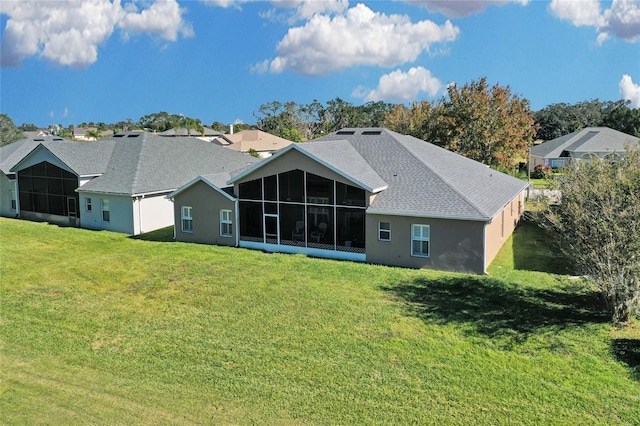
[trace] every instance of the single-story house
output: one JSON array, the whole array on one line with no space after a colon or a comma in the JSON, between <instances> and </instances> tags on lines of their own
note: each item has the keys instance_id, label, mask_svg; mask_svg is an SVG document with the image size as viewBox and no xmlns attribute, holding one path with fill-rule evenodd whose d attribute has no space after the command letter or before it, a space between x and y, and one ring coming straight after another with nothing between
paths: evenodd
<instances>
[{"instance_id":1,"label":"single-story house","mask_svg":"<svg viewBox=\"0 0 640 426\"><path fill-rule=\"evenodd\" d=\"M175 240L252 248L273 252L299 253L320 257L361 261L379 264L478 273L484 273L502 245L511 234L523 213L525 182L494 170L480 163L418 139L381 128L353 128L338 131L310 142L292 144L266 159L236 171L200 175L167 196L174 201Z\"/></svg>"},{"instance_id":2,"label":"single-story house","mask_svg":"<svg viewBox=\"0 0 640 426\"><path fill-rule=\"evenodd\" d=\"M252 150L258 153L261 158L267 158L280 150L292 144L294 142L259 130L243 130L236 133L222 134L213 139L212 142L229 149L241 152L248 152Z\"/></svg>"},{"instance_id":3,"label":"single-story house","mask_svg":"<svg viewBox=\"0 0 640 426\"><path fill-rule=\"evenodd\" d=\"M165 138L145 132L127 132L94 142L75 142L57 138L41 138L19 141L1 148L2 168L0 193L2 215L33 220L40 220L92 229L117 231L134 235L173 225L173 205L165 196L190 180L193 176L217 170L223 171L254 163L258 160L248 155L227 150L195 138Z\"/></svg>"},{"instance_id":4,"label":"single-story house","mask_svg":"<svg viewBox=\"0 0 640 426\"><path fill-rule=\"evenodd\" d=\"M599 158L612 161L618 160L624 153L627 144L633 148L640 146L638 138L628 134L606 127L588 127L542 143L531 148L530 155L530 167L532 171L538 164L554 168L566 167L571 161L587 161L593 158Z\"/></svg>"},{"instance_id":5,"label":"single-story house","mask_svg":"<svg viewBox=\"0 0 640 426\"><path fill-rule=\"evenodd\" d=\"M192 137L200 139L204 141L210 142L217 137L224 134L223 133L208 127L204 126L201 130L193 129L188 129L184 127L171 129L158 133L160 136L167 137Z\"/></svg>"}]
</instances>

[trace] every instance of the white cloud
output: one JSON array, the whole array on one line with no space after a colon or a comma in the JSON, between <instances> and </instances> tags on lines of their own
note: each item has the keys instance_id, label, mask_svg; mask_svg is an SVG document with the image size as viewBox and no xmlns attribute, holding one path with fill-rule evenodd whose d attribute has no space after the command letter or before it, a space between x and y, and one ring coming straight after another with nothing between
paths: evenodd
<instances>
[{"instance_id":1,"label":"white cloud","mask_svg":"<svg viewBox=\"0 0 640 426\"><path fill-rule=\"evenodd\" d=\"M98 47L110 37L116 28L120 28L125 35L136 33L147 33L172 41L176 40L179 34L190 36L193 30L182 19L183 10L178 5L176 0L165 0L159 1L139 11L134 3L128 3L123 7L119 0L98 0L89 2L78 0L64 0L52 2L26 0L19 2L3 2L2 13L8 16L2 39L2 55L0 62L2 66L17 66L27 57L38 55L60 65L76 67L85 67L95 62L98 56Z\"/></svg>"},{"instance_id":2,"label":"white cloud","mask_svg":"<svg viewBox=\"0 0 640 426\"><path fill-rule=\"evenodd\" d=\"M442 87L440 80L431 75L430 71L422 67L412 67L406 73L399 70L394 71L381 77L377 88L366 93L361 87L354 91L353 96L362 97L367 101L400 101L405 102L417 100L420 93L426 93L433 98L439 92Z\"/></svg>"},{"instance_id":3,"label":"white cloud","mask_svg":"<svg viewBox=\"0 0 640 426\"><path fill-rule=\"evenodd\" d=\"M620 92L622 99L629 100L631 108L640 108L640 85L634 83L630 75L625 74L622 78L619 83Z\"/></svg>"},{"instance_id":4,"label":"white cloud","mask_svg":"<svg viewBox=\"0 0 640 426\"><path fill-rule=\"evenodd\" d=\"M601 43L612 35L631 42L640 41L640 0L613 0L609 9L602 10L600 0L553 0L549 6L551 13L558 18L569 21L576 26L593 26L598 32L597 41Z\"/></svg>"},{"instance_id":5,"label":"white cloud","mask_svg":"<svg viewBox=\"0 0 640 426\"><path fill-rule=\"evenodd\" d=\"M260 16L269 20L294 22L311 18L313 15L321 13L341 13L348 8L349 0L270 0L273 7L266 12L261 13ZM243 4L261 2L265 0L200 0L201 3L211 7L221 7L223 8L234 7L241 10ZM277 11L288 11L287 16L283 16Z\"/></svg>"},{"instance_id":6,"label":"white cloud","mask_svg":"<svg viewBox=\"0 0 640 426\"><path fill-rule=\"evenodd\" d=\"M510 3L514 3L522 5L527 5L530 0L466 0L462 1L458 0L404 0L405 2L425 7L430 12L434 13L438 12L450 18L458 18L468 16L475 13L479 13L485 10L488 6L493 5L502 6Z\"/></svg>"},{"instance_id":7,"label":"white cloud","mask_svg":"<svg viewBox=\"0 0 640 426\"><path fill-rule=\"evenodd\" d=\"M453 41L458 37L460 30L448 21L441 26L429 20L412 23L406 15L390 15L374 12L363 4L359 4L340 15L332 17L326 15L316 14L303 26L291 28L277 46L278 56L270 62L270 72L277 73L290 70L306 75L321 75L337 70L360 65L372 65L389 67L413 61L423 52L428 50L432 44Z\"/></svg>"}]
</instances>

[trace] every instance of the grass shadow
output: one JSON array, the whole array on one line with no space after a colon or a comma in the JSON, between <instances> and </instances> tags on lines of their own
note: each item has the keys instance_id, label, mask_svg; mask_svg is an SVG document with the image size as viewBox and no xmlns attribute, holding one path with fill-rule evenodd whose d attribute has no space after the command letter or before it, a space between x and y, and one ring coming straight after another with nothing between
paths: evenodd
<instances>
[{"instance_id":1,"label":"grass shadow","mask_svg":"<svg viewBox=\"0 0 640 426\"><path fill-rule=\"evenodd\" d=\"M487 277L460 276L434 279L418 278L408 282L401 282L387 289L406 302L412 312L424 321L432 323L455 323L470 326L472 331L481 333L490 338L506 338L513 343L520 343L526 340L531 333L543 328L559 329L587 323L603 323L609 320L597 292L584 289L567 289L567 291L521 287Z\"/></svg>"},{"instance_id":2,"label":"grass shadow","mask_svg":"<svg viewBox=\"0 0 640 426\"><path fill-rule=\"evenodd\" d=\"M570 275L570 262L560 251L546 229L541 228L535 221L529 220L523 220L515 230L512 236L513 264L514 269L543 272L555 274Z\"/></svg>"},{"instance_id":3,"label":"grass shadow","mask_svg":"<svg viewBox=\"0 0 640 426\"><path fill-rule=\"evenodd\" d=\"M148 241L159 242L174 242L174 229L173 225L168 227L162 228L157 230L129 237L132 239Z\"/></svg>"},{"instance_id":4,"label":"grass shadow","mask_svg":"<svg viewBox=\"0 0 640 426\"><path fill-rule=\"evenodd\" d=\"M611 349L613 354L617 360L625 364L630 368L635 379L640 381L640 340L636 339L621 338L617 339L614 339L611 344Z\"/></svg>"}]
</instances>

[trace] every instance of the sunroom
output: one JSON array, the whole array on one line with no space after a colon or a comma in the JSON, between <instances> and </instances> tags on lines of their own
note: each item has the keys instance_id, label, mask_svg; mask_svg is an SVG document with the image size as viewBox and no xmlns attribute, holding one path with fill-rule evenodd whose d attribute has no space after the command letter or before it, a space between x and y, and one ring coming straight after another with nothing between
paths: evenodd
<instances>
[{"instance_id":1,"label":"sunroom","mask_svg":"<svg viewBox=\"0 0 640 426\"><path fill-rule=\"evenodd\" d=\"M314 256L365 261L365 229L366 211L369 197L366 190L343 182L298 169L294 169L264 176L237 184L239 223L239 246L277 252L300 253Z\"/></svg>"}]
</instances>

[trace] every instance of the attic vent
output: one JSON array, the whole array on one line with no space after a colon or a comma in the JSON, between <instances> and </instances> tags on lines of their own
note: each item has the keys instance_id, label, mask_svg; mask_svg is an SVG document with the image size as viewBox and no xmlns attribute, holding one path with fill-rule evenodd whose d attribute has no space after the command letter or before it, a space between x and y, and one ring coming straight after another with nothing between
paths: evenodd
<instances>
[{"instance_id":1,"label":"attic vent","mask_svg":"<svg viewBox=\"0 0 640 426\"><path fill-rule=\"evenodd\" d=\"M127 137L132 138L140 136L140 134L131 134L127 135Z\"/></svg>"},{"instance_id":2,"label":"attic vent","mask_svg":"<svg viewBox=\"0 0 640 426\"><path fill-rule=\"evenodd\" d=\"M54 138L51 140L56 141L63 141L63 139L61 138Z\"/></svg>"},{"instance_id":3,"label":"attic vent","mask_svg":"<svg viewBox=\"0 0 640 426\"><path fill-rule=\"evenodd\" d=\"M373 130L371 131L364 131L363 130L362 135L380 135L382 132L379 130Z\"/></svg>"},{"instance_id":4,"label":"attic vent","mask_svg":"<svg viewBox=\"0 0 640 426\"><path fill-rule=\"evenodd\" d=\"M44 139L42 138L34 138L34 141L44 141Z\"/></svg>"},{"instance_id":5,"label":"attic vent","mask_svg":"<svg viewBox=\"0 0 640 426\"><path fill-rule=\"evenodd\" d=\"M117 134L112 137L118 138L121 138L125 136L126 135L121 134Z\"/></svg>"},{"instance_id":6,"label":"attic vent","mask_svg":"<svg viewBox=\"0 0 640 426\"><path fill-rule=\"evenodd\" d=\"M355 131L348 131L344 130L346 131L339 131L335 134L340 135L354 135L355 133Z\"/></svg>"}]
</instances>

